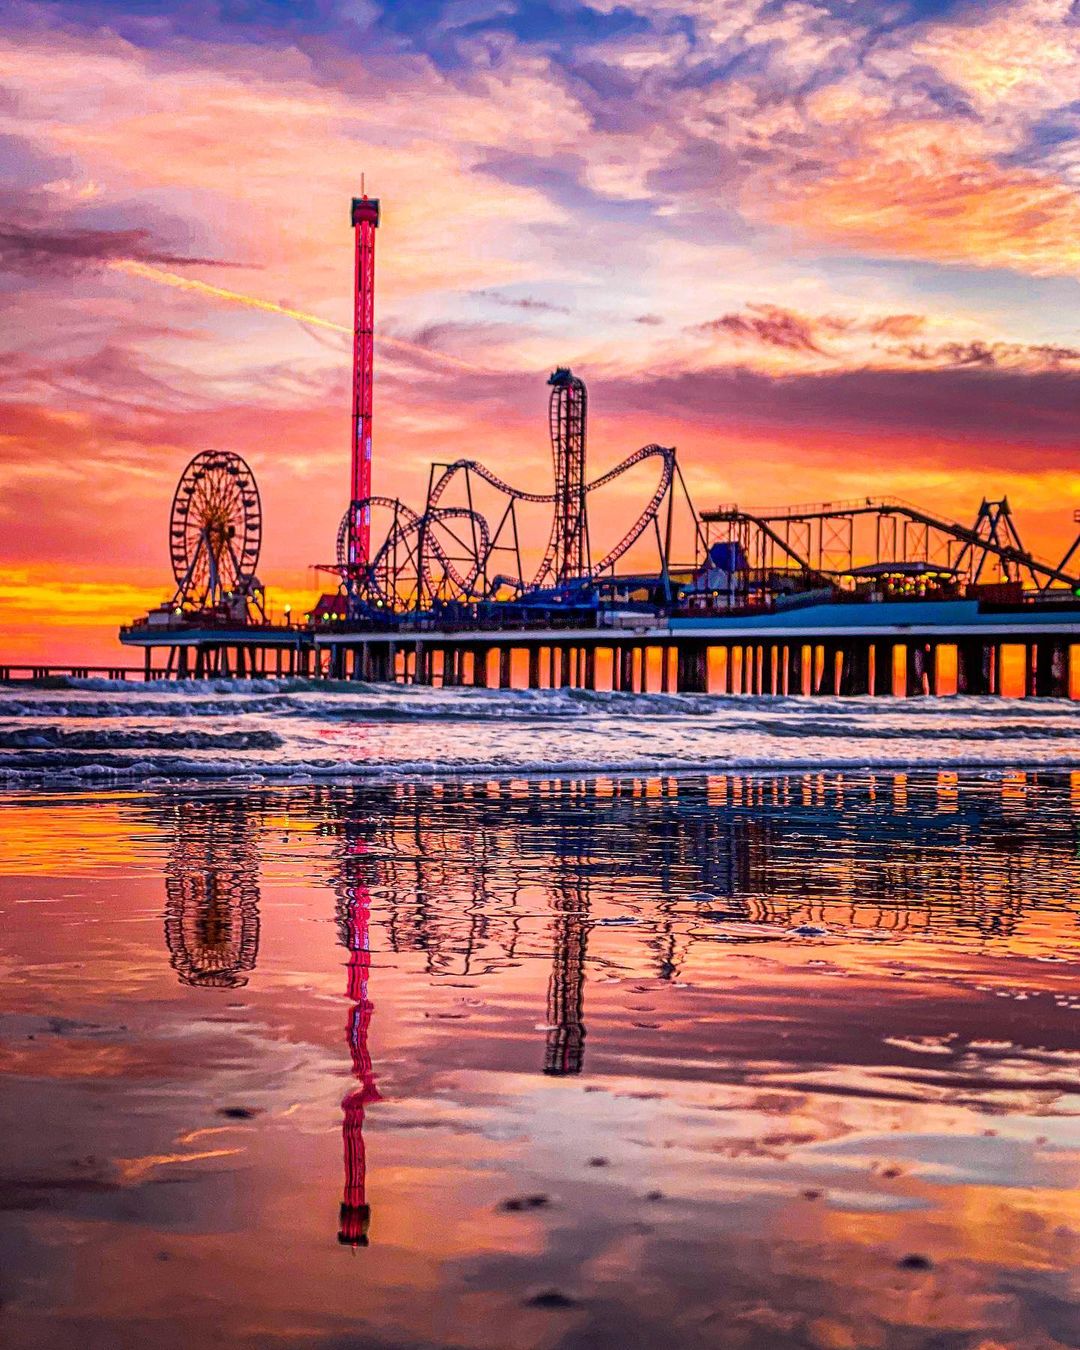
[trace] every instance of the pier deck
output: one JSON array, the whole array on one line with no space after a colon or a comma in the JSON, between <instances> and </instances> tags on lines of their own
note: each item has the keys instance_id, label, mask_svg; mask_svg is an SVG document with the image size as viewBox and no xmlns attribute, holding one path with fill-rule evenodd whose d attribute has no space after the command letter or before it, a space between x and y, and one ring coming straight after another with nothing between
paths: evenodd
<instances>
[{"instance_id":1,"label":"pier deck","mask_svg":"<svg viewBox=\"0 0 1080 1350\"><path fill-rule=\"evenodd\" d=\"M145 678L292 676L471 687L566 687L645 691L860 695L864 694L1003 693L1003 654L1022 664L1022 692L1031 696L1069 696L1080 673L1080 602L995 606L972 600L821 604L782 611L666 617L628 612L598 614L594 626L515 628L400 623L392 629L330 623L324 628L126 628L120 638L126 645L143 649ZM163 650L167 660L154 664L154 653Z\"/></svg>"}]
</instances>

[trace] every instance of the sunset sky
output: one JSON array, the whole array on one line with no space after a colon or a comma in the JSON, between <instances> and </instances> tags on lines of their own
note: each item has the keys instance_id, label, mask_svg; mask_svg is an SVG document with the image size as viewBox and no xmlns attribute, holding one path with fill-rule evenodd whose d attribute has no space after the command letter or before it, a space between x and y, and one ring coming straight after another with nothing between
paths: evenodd
<instances>
[{"instance_id":1,"label":"sunset sky","mask_svg":"<svg viewBox=\"0 0 1080 1350\"><path fill-rule=\"evenodd\" d=\"M550 483L545 377L567 363L590 384L590 468L595 474L646 442L675 444L698 508L894 494L967 521L983 496L1009 495L1027 545L1056 562L1072 537L1080 486L1080 6L1072 0L628 0L446 0L384 0L14 3L0 32L0 401L0 659L116 659L115 626L172 593L166 529L174 484L188 459L201 448L235 449L252 465L264 497L262 576L278 609L324 587L309 565L329 560L348 487L349 338L352 268L348 206L362 179L384 209L378 237L374 490L422 500L429 461L475 456L515 483L543 492ZM594 541L613 540L647 480L595 508Z\"/></svg>"}]
</instances>

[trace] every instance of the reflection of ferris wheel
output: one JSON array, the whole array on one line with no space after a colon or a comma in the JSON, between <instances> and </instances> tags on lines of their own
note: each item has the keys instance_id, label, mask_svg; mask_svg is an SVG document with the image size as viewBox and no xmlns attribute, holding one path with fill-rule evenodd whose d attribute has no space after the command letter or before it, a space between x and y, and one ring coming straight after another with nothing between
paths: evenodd
<instances>
[{"instance_id":1,"label":"reflection of ferris wheel","mask_svg":"<svg viewBox=\"0 0 1080 1350\"><path fill-rule=\"evenodd\" d=\"M258 588L255 572L261 545L261 504L255 479L245 460L230 452L207 450L195 456L183 471L173 500L170 524L170 551L177 588L175 604L198 609L209 608L239 598L251 597Z\"/></svg>"},{"instance_id":2,"label":"reflection of ferris wheel","mask_svg":"<svg viewBox=\"0 0 1080 1350\"><path fill-rule=\"evenodd\" d=\"M258 885L249 872L209 869L166 877L166 939L174 967L183 983L198 987L235 988L246 984L257 958L259 938Z\"/></svg>"},{"instance_id":3,"label":"reflection of ferris wheel","mask_svg":"<svg viewBox=\"0 0 1080 1350\"><path fill-rule=\"evenodd\" d=\"M260 936L257 834L259 824L250 807L238 801L189 799L173 807L171 855L166 872L165 936L173 967L184 984L209 988L235 988L246 984L250 973L255 969Z\"/></svg>"}]
</instances>

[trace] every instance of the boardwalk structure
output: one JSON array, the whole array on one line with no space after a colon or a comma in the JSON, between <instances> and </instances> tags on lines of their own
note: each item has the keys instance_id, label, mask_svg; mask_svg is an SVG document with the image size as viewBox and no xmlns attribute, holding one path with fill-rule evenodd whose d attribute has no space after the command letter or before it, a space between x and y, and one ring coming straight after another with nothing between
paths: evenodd
<instances>
[{"instance_id":1,"label":"boardwalk structure","mask_svg":"<svg viewBox=\"0 0 1080 1350\"><path fill-rule=\"evenodd\" d=\"M702 693L877 695L937 693L943 659L954 672L957 693L1002 693L1003 649L1013 648L1023 655L1024 692L1032 696L1068 696L1073 672L1080 672L1080 600L1002 605L965 599L896 601L881 603L830 601L789 610L735 615L663 616L630 612L567 614L565 625L527 628L442 625L430 618L381 630L332 622L321 628L153 629L134 627L122 630L121 641L143 650L146 678L189 678L289 676L475 688L573 688Z\"/></svg>"}]
</instances>

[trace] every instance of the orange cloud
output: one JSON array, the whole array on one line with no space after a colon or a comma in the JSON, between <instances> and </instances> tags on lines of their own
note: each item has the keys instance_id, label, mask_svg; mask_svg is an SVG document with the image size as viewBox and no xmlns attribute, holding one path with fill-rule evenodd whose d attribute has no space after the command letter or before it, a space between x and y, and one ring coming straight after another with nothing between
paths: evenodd
<instances>
[{"instance_id":1,"label":"orange cloud","mask_svg":"<svg viewBox=\"0 0 1080 1350\"><path fill-rule=\"evenodd\" d=\"M988 14L979 13L975 22L936 25L912 47L914 58L927 60L978 103L988 115L1008 119L1032 108L1067 104L1075 97L1080 77L1080 42L1070 20L1076 9L1071 0L1016 0Z\"/></svg>"},{"instance_id":2,"label":"orange cloud","mask_svg":"<svg viewBox=\"0 0 1080 1350\"><path fill-rule=\"evenodd\" d=\"M841 155L816 178L762 202L762 208L775 219L836 245L878 254L988 267L1010 268L1036 275L1074 275L1080 268L1080 196L1063 181L1034 169L999 165L986 153L971 149L952 123L876 124L859 136L853 153Z\"/></svg>"}]
</instances>

